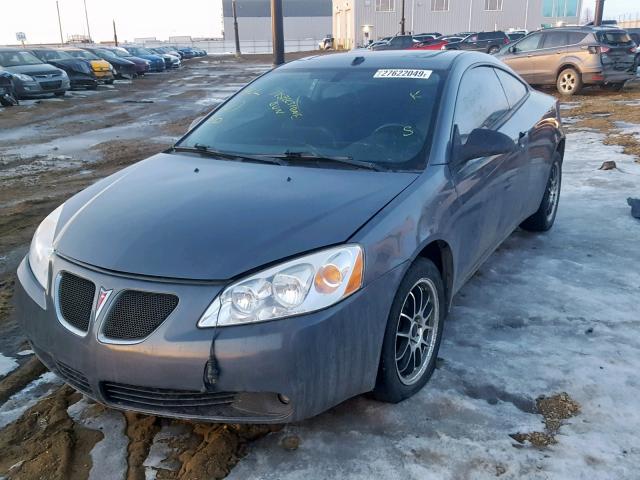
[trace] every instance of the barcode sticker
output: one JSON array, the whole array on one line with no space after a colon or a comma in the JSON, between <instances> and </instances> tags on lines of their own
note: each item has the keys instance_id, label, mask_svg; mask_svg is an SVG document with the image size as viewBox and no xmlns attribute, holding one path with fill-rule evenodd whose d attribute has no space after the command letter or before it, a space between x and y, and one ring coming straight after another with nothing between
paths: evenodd
<instances>
[{"instance_id":1,"label":"barcode sticker","mask_svg":"<svg viewBox=\"0 0 640 480\"><path fill-rule=\"evenodd\" d=\"M423 79L428 79L432 72L432 70L414 69L380 69L374 74L374 78L400 78Z\"/></svg>"}]
</instances>

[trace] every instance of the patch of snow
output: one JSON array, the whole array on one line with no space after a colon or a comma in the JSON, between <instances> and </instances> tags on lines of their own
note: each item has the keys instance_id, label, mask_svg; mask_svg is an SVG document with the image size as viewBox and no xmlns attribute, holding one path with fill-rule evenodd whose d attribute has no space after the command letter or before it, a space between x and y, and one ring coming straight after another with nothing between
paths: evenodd
<instances>
[{"instance_id":1,"label":"patch of snow","mask_svg":"<svg viewBox=\"0 0 640 480\"><path fill-rule=\"evenodd\" d=\"M614 124L621 134L635 135L640 142L640 125L628 122L622 121L615 121Z\"/></svg>"},{"instance_id":2,"label":"patch of snow","mask_svg":"<svg viewBox=\"0 0 640 480\"><path fill-rule=\"evenodd\" d=\"M17 361L13 358L4 356L0 353L0 377L4 376L18 367Z\"/></svg>"},{"instance_id":3,"label":"patch of snow","mask_svg":"<svg viewBox=\"0 0 640 480\"><path fill-rule=\"evenodd\" d=\"M23 350L17 353L18 356L25 356L32 355L34 354L33 350L28 349L30 350Z\"/></svg>"},{"instance_id":4,"label":"patch of snow","mask_svg":"<svg viewBox=\"0 0 640 480\"><path fill-rule=\"evenodd\" d=\"M105 437L93 447L90 453L92 460L92 467L89 474L89 480L120 479L126 478L127 469L128 439L125 434L126 422L123 414L115 410L107 409L96 415L91 411L91 406L85 397L69 407L67 412L76 422L87 428L101 431Z\"/></svg>"},{"instance_id":5,"label":"patch of snow","mask_svg":"<svg viewBox=\"0 0 640 480\"><path fill-rule=\"evenodd\" d=\"M640 295L640 251L637 247L640 225L630 214L625 198L640 193L640 166L618 146L605 146L604 135L589 130L567 135L562 194L556 224L550 232L539 235L516 230L457 295L446 325L440 354L441 364L426 387L412 398L395 405L379 403L362 396L350 400L317 417L291 425L250 445L250 452L230 473L229 478L303 480L334 478L495 479L500 472L500 478L555 479L636 479L640 455L638 432L640 428L640 346L638 306ZM556 444L544 450L517 444L508 434L544 431L543 418L532 411L536 397L565 391L581 405L581 413L561 426ZM279 442L287 435L299 435L301 442L296 452L283 449ZM608 171L597 170L604 160L614 160L620 169Z\"/></svg>"},{"instance_id":6,"label":"patch of snow","mask_svg":"<svg viewBox=\"0 0 640 480\"><path fill-rule=\"evenodd\" d=\"M2 428L19 418L22 414L56 389L63 383L53 372L47 372L42 375L30 383L23 389L12 396L0 407L0 428Z\"/></svg>"},{"instance_id":7,"label":"patch of snow","mask_svg":"<svg viewBox=\"0 0 640 480\"><path fill-rule=\"evenodd\" d=\"M171 447L170 442L175 442L180 439L187 439L191 433L189 428L185 425L165 422L156 434L154 438L147 457L143 463L145 470L145 476L146 480L155 479L159 470L178 471L180 468L180 464L169 458L174 449Z\"/></svg>"}]
</instances>

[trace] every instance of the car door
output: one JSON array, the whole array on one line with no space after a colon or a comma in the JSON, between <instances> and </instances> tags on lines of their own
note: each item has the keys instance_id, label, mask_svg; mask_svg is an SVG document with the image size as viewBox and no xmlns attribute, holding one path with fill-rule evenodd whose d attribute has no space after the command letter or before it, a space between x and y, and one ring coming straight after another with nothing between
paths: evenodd
<instances>
[{"instance_id":1,"label":"car door","mask_svg":"<svg viewBox=\"0 0 640 480\"><path fill-rule=\"evenodd\" d=\"M474 34L466 38L461 42L460 41L459 48L462 50L477 50L478 48L478 34Z\"/></svg>"},{"instance_id":2,"label":"car door","mask_svg":"<svg viewBox=\"0 0 640 480\"><path fill-rule=\"evenodd\" d=\"M508 158L508 154L472 159L458 165L452 158L449 166L458 196L459 209L454 220L456 230L461 238L453 258L458 258L461 278L465 279L474 272L477 267L504 237L504 222L500 217L506 213L512 216L510 201L517 195L513 189L516 185L508 185L504 165ZM480 66L467 70L461 80L456 101L452 142L464 144L471 131L478 128L497 129L502 119L509 111L508 102L497 76L492 67Z\"/></svg>"},{"instance_id":3,"label":"car door","mask_svg":"<svg viewBox=\"0 0 640 480\"><path fill-rule=\"evenodd\" d=\"M542 42L543 36L541 33L534 33L523 38L508 49L508 53L499 58L508 65L527 81L532 84L535 84L539 74L537 70L539 67L534 60Z\"/></svg>"},{"instance_id":4,"label":"car door","mask_svg":"<svg viewBox=\"0 0 640 480\"><path fill-rule=\"evenodd\" d=\"M541 84L554 84L556 81L557 72L568 49L570 32L558 30L544 33L540 48L535 52L531 59L533 68L536 70L536 81Z\"/></svg>"}]
</instances>

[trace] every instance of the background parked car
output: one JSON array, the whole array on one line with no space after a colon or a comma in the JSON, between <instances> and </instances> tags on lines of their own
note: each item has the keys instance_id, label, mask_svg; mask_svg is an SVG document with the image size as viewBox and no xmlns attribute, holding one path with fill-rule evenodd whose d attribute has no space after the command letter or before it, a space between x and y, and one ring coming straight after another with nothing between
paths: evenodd
<instances>
[{"instance_id":1,"label":"background parked car","mask_svg":"<svg viewBox=\"0 0 640 480\"><path fill-rule=\"evenodd\" d=\"M15 91L13 84L13 76L8 72L0 70L0 105L7 107L16 105L19 103L16 96Z\"/></svg>"},{"instance_id":2,"label":"background parked car","mask_svg":"<svg viewBox=\"0 0 640 480\"><path fill-rule=\"evenodd\" d=\"M199 56L196 50L190 47L178 47L178 51L182 54L184 59L191 59L196 57Z\"/></svg>"},{"instance_id":3,"label":"background parked car","mask_svg":"<svg viewBox=\"0 0 640 480\"><path fill-rule=\"evenodd\" d=\"M626 30L627 32L632 39L636 45L636 56L635 65L636 71L640 64L640 28L631 28Z\"/></svg>"},{"instance_id":4,"label":"background parked car","mask_svg":"<svg viewBox=\"0 0 640 480\"><path fill-rule=\"evenodd\" d=\"M527 33L521 32L508 32L507 35L511 43L522 38L527 35Z\"/></svg>"},{"instance_id":5,"label":"background parked car","mask_svg":"<svg viewBox=\"0 0 640 480\"><path fill-rule=\"evenodd\" d=\"M65 71L69 77L71 89L80 88L97 89L98 85L98 81L93 71L91 64L86 60L74 57L64 51L47 48L36 48L29 51L44 62L50 64Z\"/></svg>"},{"instance_id":6,"label":"background parked car","mask_svg":"<svg viewBox=\"0 0 640 480\"><path fill-rule=\"evenodd\" d=\"M334 39L333 35L329 34L328 34L319 42L318 46L320 50L329 50L334 48Z\"/></svg>"},{"instance_id":7,"label":"background parked car","mask_svg":"<svg viewBox=\"0 0 640 480\"><path fill-rule=\"evenodd\" d=\"M418 43L416 43L410 47L411 49L428 50L441 50L446 49L446 46L449 42L440 38L434 39L425 41Z\"/></svg>"},{"instance_id":8,"label":"background parked car","mask_svg":"<svg viewBox=\"0 0 640 480\"><path fill-rule=\"evenodd\" d=\"M117 56L116 53L106 48L88 47L83 47L83 48L104 60L109 62L112 65L115 78L126 79L131 79L135 77L137 73L136 64L128 59L122 58Z\"/></svg>"},{"instance_id":9,"label":"background parked car","mask_svg":"<svg viewBox=\"0 0 640 480\"><path fill-rule=\"evenodd\" d=\"M65 71L43 62L27 50L7 47L0 49L0 67L13 75L13 86L18 98L28 98L45 94L53 94L57 96L63 96L70 87L70 81Z\"/></svg>"},{"instance_id":10,"label":"background parked car","mask_svg":"<svg viewBox=\"0 0 640 480\"><path fill-rule=\"evenodd\" d=\"M141 76L150 71L151 63L150 61L133 55L129 52L123 48L119 47L104 47L104 49L108 50L114 53L118 58L122 58L129 61L133 62L136 68L136 74Z\"/></svg>"},{"instance_id":11,"label":"background parked car","mask_svg":"<svg viewBox=\"0 0 640 480\"><path fill-rule=\"evenodd\" d=\"M399 35L391 38L388 42L378 45L370 47L371 49L376 51L381 50L399 50L411 48L416 43L417 43L411 35Z\"/></svg>"},{"instance_id":12,"label":"background parked car","mask_svg":"<svg viewBox=\"0 0 640 480\"><path fill-rule=\"evenodd\" d=\"M555 85L562 95L572 95L580 91L583 85L599 85L614 89L620 89L627 80L636 77L634 68L637 49L635 44L626 31L607 27L559 27L533 32L500 52L497 57L511 67L530 83L536 85Z\"/></svg>"},{"instance_id":13,"label":"background parked car","mask_svg":"<svg viewBox=\"0 0 640 480\"><path fill-rule=\"evenodd\" d=\"M83 49L77 48L66 48L62 50L76 58L83 59L90 63L94 74L98 80L107 84L112 84L115 78L112 65L109 62L102 59L93 53Z\"/></svg>"},{"instance_id":14,"label":"background parked car","mask_svg":"<svg viewBox=\"0 0 640 480\"><path fill-rule=\"evenodd\" d=\"M167 46L161 46L163 47L158 47L153 49L154 51L158 51L164 53L175 56L182 60L183 57L182 54L173 47Z\"/></svg>"},{"instance_id":15,"label":"background parked car","mask_svg":"<svg viewBox=\"0 0 640 480\"><path fill-rule=\"evenodd\" d=\"M149 50L153 53L158 55L162 57L165 63L166 69L173 69L181 67L181 62L180 57L176 55L172 55L164 52L160 49L156 48L150 48Z\"/></svg>"},{"instance_id":16,"label":"background parked car","mask_svg":"<svg viewBox=\"0 0 640 480\"><path fill-rule=\"evenodd\" d=\"M433 32L431 33L424 33L413 35L414 40L417 42L423 42L439 38L443 35L437 32Z\"/></svg>"},{"instance_id":17,"label":"background parked car","mask_svg":"<svg viewBox=\"0 0 640 480\"><path fill-rule=\"evenodd\" d=\"M166 65L164 60L161 55L156 54L145 48L141 47L129 46L122 47L133 55L140 58L150 61L150 65L149 72L162 72L166 70Z\"/></svg>"},{"instance_id":18,"label":"background parked car","mask_svg":"<svg viewBox=\"0 0 640 480\"><path fill-rule=\"evenodd\" d=\"M502 31L492 31L488 32L479 32L465 37L462 41L455 43L451 43L445 48L449 49L477 51L493 54L498 52L505 45L509 43L509 37Z\"/></svg>"}]
</instances>

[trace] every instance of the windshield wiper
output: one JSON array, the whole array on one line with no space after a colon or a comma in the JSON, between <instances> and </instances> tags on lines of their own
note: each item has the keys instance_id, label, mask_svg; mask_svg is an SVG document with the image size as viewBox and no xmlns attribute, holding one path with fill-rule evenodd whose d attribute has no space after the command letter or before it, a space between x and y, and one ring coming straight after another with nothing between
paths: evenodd
<instances>
[{"instance_id":1,"label":"windshield wiper","mask_svg":"<svg viewBox=\"0 0 640 480\"><path fill-rule=\"evenodd\" d=\"M211 157L215 157L233 160L246 161L251 161L263 163L282 165L286 165L286 162L274 157L274 158L268 156L243 154L231 152L218 151L209 147L208 146L196 143L193 147L179 146L174 146L172 151L179 152L187 152L204 154Z\"/></svg>"},{"instance_id":2,"label":"windshield wiper","mask_svg":"<svg viewBox=\"0 0 640 480\"><path fill-rule=\"evenodd\" d=\"M287 151L282 154L268 154L263 157L268 157L287 160L288 162L299 160L307 161L328 162L338 163L354 167L378 171L386 171L387 169L375 163L357 160L354 159L350 156L328 156L314 153L306 152Z\"/></svg>"}]
</instances>

